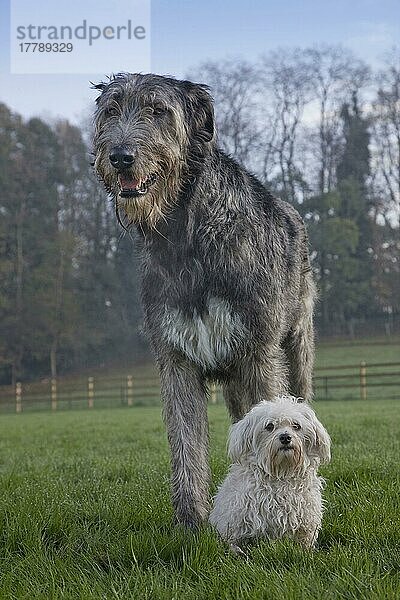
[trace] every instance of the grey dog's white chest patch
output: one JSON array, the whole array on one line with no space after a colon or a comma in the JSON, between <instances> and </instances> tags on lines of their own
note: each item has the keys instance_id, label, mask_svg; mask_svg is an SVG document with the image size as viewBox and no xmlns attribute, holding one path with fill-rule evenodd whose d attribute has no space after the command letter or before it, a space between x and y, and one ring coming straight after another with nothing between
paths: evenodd
<instances>
[{"instance_id":1,"label":"grey dog's white chest patch","mask_svg":"<svg viewBox=\"0 0 400 600\"><path fill-rule=\"evenodd\" d=\"M205 368L215 368L226 363L231 357L233 352L245 338L246 330L241 321L239 316L233 312L228 302L220 298L211 297L208 302L205 314L199 315L195 310L192 317L183 314L180 310L167 307L163 318L162 327L164 339L182 352L193 361Z\"/></svg>"}]
</instances>

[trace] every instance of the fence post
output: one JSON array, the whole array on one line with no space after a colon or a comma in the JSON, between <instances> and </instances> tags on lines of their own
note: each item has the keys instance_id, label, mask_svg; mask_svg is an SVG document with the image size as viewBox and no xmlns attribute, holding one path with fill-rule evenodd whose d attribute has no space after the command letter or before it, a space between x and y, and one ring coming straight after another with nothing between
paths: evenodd
<instances>
[{"instance_id":1,"label":"fence post","mask_svg":"<svg viewBox=\"0 0 400 600\"><path fill-rule=\"evenodd\" d=\"M93 408L94 404L94 378L92 377L88 377L88 406L89 408Z\"/></svg>"},{"instance_id":2,"label":"fence post","mask_svg":"<svg viewBox=\"0 0 400 600\"><path fill-rule=\"evenodd\" d=\"M212 405L217 403L217 398L216 385L214 381L212 384L211 382L210 397Z\"/></svg>"},{"instance_id":3,"label":"fence post","mask_svg":"<svg viewBox=\"0 0 400 600\"><path fill-rule=\"evenodd\" d=\"M51 409L55 411L56 409L57 411L57 382L56 378L52 378L51 383Z\"/></svg>"},{"instance_id":4,"label":"fence post","mask_svg":"<svg viewBox=\"0 0 400 600\"><path fill-rule=\"evenodd\" d=\"M127 404L128 406L132 406L133 402L133 379L132 375L128 375L127 378Z\"/></svg>"},{"instance_id":5,"label":"fence post","mask_svg":"<svg viewBox=\"0 0 400 600\"><path fill-rule=\"evenodd\" d=\"M22 411L22 386L21 382L16 382L16 390L15 388L16 396L16 413L21 413Z\"/></svg>"},{"instance_id":6,"label":"fence post","mask_svg":"<svg viewBox=\"0 0 400 600\"><path fill-rule=\"evenodd\" d=\"M366 368L366 364L363 360L360 364L360 394L361 400L366 400L367 398L367 387Z\"/></svg>"}]
</instances>

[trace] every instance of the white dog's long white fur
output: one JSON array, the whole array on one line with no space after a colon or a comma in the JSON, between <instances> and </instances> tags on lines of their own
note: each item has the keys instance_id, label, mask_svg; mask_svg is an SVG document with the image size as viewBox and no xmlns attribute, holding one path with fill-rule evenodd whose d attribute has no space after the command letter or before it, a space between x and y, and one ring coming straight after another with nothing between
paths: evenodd
<instances>
[{"instance_id":1,"label":"white dog's long white fur","mask_svg":"<svg viewBox=\"0 0 400 600\"><path fill-rule=\"evenodd\" d=\"M214 499L214 506L209 519L223 539L234 545L242 540L263 537L271 539L290 537L310 548L315 544L322 521L322 495L323 479L317 476L318 465L330 461L330 437L310 406L293 397L281 396L272 402L264 401L253 407L242 420L232 426L228 444L228 454L232 462L228 475L220 487Z\"/></svg>"}]
</instances>

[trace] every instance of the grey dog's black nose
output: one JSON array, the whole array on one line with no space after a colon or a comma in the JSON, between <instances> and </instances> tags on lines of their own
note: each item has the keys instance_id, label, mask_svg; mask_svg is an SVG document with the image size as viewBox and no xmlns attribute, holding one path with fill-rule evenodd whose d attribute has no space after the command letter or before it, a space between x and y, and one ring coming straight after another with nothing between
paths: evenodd
<instances>
[{"instance_id":1,"label":"grey dog's black nose","mask_svg":"<svg viewBox=\"0 0 400 600\"><path fill-rule=\"evenodd\" d=\"M284 433L279 436L280 443L285 444L285 445L290 443L291 442L291 438L290 434L286 433Z\"/></svg>"},{"instance_id":2,"label":"grey dog's black nose","mask_svg":"<svg viewBox=\"0 0 400 600\"><path fill-rule=\"evenodd\" d=\"M121 147L115 147L110 151L109 158L110 162L114 168L119 169L129 168L134 163L134 157L133 153Z\"/></svg>"}]
</instances>

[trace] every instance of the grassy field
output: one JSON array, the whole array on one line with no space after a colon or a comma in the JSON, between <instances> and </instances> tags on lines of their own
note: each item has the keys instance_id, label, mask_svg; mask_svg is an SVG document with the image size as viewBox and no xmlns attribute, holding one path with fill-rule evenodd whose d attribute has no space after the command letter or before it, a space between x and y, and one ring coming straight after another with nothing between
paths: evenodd
<instances>
[{"instance_id":1,"label":"grassy field","mask_svg":"<svg viewBox=\"0 0 400 600\"><path fill-rule=\"evenodd\" d=\"M323 368L329 366L358 364L363 361L370 363L400 362L400 339L395 337L384 340L377 338L358 340L357 342L349 341L340 343L338 342L322 342L317 345L316 354L316 368Z\"/></svg>"},{"instance_id":2,"label":"grassy field","mask_svg":"<svg viewBox=\"0 0 400 600\"><path fill-rule=\"evenodd\" d=\"M315 408L333 438L333 461L322 470L327 482L325 496L327 504L318 552L305 552L290 542L260 543L251 550L249 563L228 555L212 531L205 529L195 535L172 527L169 497L169 460L164 431L158 407L12 415L2 415L0 442L1 505L0 598L9 599L133 599L137 600L276 599L359 599L394 600L400 598L399 552L400 524L398 508L400 503L399 459L400 441L400 404L383 400L378 404L371 402L319 402ZM209 411L211 430L211 457L214 485L222 479L226 470L225 447L228 419L222 406L211 406Z\"/></svg>"},{"instance_id":3,"label":"grassy field","mask_svg":"<svg viewBox=\"0 0 400 600\"><path fill-rule=\"evenodd\" d=\"M360 397L359 385L360 381L359 363L364 360L367 364L368 398L387 399L400 399L400 373L399 366L382 367L374 368L369 365L376 363L400 363L400 339L393 337L385 340L379 339L364 340L356 342L329 343L320 343L317 348L316 357L316 392L315 396L317 400L332 399L336 400L355 399ZM134 365L131 369L111 368L100 369L83 374L72 374L67 377L59 378L57 385L58 403L57 410L86 409L88 404L87 392L89 375L94 377L95 398L94 403L96 407L114 407L127 405L127 374L133 375L133 402L138 406L153 406L159 403L159 381L154 364ZM48 378L40 381L23 383L22 390L22 412L51 410L51 382ZM15 388L11 386L0 387L0 413L16 412ZM354 365L353 369L331 369L337 365ZM217 389L218 402L223 402L221 390Z\"/></svg>"}]
</instances>

